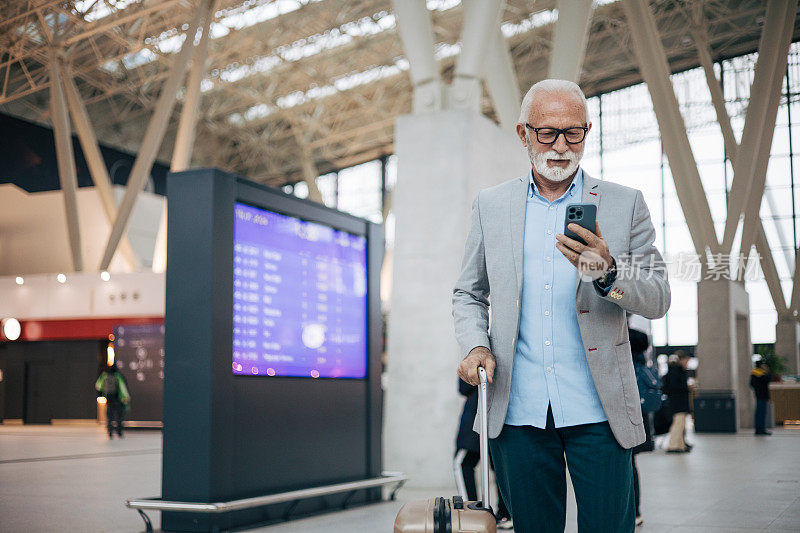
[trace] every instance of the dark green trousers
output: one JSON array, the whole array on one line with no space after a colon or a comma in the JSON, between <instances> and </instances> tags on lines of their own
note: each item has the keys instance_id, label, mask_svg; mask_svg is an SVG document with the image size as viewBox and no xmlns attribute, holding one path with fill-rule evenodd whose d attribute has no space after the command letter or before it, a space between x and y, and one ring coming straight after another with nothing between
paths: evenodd
<instances>
[{"instance_id":1,"label":"dark green trousers","mask_svg":"<svg viewBox=\"0 0 800 533\"><path fill-rule=\"evenodd\" d=\"M552 414L549 410L545 430L529 426L505 426L498 438L489 440L499 487L503 497L511 512L516 533L563 533L566 519L566 467L568 466L577 501L579 533L629 533L635 530L635 511L631 451L622 448L615 439L607 422L559 428L555 428Z\"/></svg>"}]
</instances>

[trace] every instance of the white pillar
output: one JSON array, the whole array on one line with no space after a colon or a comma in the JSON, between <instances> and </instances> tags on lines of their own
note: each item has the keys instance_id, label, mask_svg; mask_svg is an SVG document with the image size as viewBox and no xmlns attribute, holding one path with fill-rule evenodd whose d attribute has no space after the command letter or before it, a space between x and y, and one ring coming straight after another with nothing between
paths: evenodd
<instances>
[{"instance_id":1,"label":"white pillar","mask_svg":"<svg viewBox=\"0 0 800 533\"><path fill-rule=\"evenodd\" d=\"M187 65L194 50L194 40L202 15L210 0L205 0L196 13L186 33L186 38L180 51L175 58L170 74L163 86L130 174L124 197L119 207L117 218L114 222L100 266L100 270L106 270L111 262L122 236L126 230L139 193L143 189L168 125L177 95L178 89L183 81Z\"/></svg>"},{"instance_id":2,"label":"white pillar","mask_svg":"<svg viewBox=\"0 0 800 533\"><path fill-rule=\"evenodd\" d=\"M83 265L79 219L77 203L77 179L69 117L60 72L58 66L57 50L53 49L49 59L49 71L51 80L50 89L50 108L53 126L59 175L64 202L68 235L73 266L75 271L83 271Z\"/></svg>"},{"instance_id":3,"label":"white pillar","mask_svg":"<svg viewBox=\"0 0 800 533\"><path fill-rule=\"evenodd\" d=\"M201 39L194 52L179 122L170 170L176 172L185 170L190 167L195 138L199 106L202 95L201 85L206 69L206 63L209 40L209 27L212 15L213 2L207 6L209 10L205 15L206 19L203 27Z\"/></svg>"},{"instance_id":4,"label":"white pillar","mask_svg":"<svg viewBox=\"0 0 800 533\"><path fill-rule=\"evenodd\" d=\"M100 151L98 140L89 119L88 113L72 78L59 61L59 70L62 80L68 105L88 168L105 213L109 224L112 226L117 216L117 206L113 197L112 186L105 162ZM128 239L125 235L120 242L120 251L132 272L139 271L140 263Z\"/></svg>"},{"instance_id":5,"label":"white pillar","mask_svg":"<svg viewBox=\"0 0 800 533\"><path fill-rule=\"evenodd\" d=\"M685 127L669 76L670 72L664 48L661 42L653 15L646 0L621 0L631 34L631 42L641 74L648 87L661 134L664 150L667 155L681 206L697 253L704 256L706 245L714 252L719 247L709 207Z\"/></svg>"},{"instance_id":6,"label":"white pillar","mask_svg":"<svg viewBox=\"0 0 800 533\"><path fill-rule=\"evenodd\" d=\"M213 0L207 5L201 39L194 53L179 122L170 169L171 173L186 170L190 167L196 133L199 103L202 97L201 84L205 73L209 36L209 28L212 16L211 14L215 1ZM166 201L163 207L155 244L152 265L152 270L157 273L166 272L167 250L167 234L168 206Z\"/></svg>"},{"instance_id":7,"label":"white pillar","mask_svg":"<svg viewBox=\"0 0 800 533\"><path fill-rule=\"evenodd\" d=\"M495 37L495 31L499 24L504 2L500 0L464 0L463 4L464 20L461 35L461 52L458 57L455 70L453 82L449 95L448 107L455 109L462 109L480 112L480 108L482 92L482 82L485 72L485 65L488 51L491 42Z\"/></svg>"},{"instance_id":8,"label":"white pillar","mask_svg":"<svg viewBox=\"0 0 800 533\"><path fill-rule=\"evenodd\" d=\"M729 197L728 212L723 240L723 251L730 251L740 216L745 215L741 239L742 249L746 251L756 240L757 224L766 177L766 170L775 127L775 121L781 94L781 82L786 70L789 51L798 0L780 0L766 3L766 13L759 48L759 54L750 94L740 146L736 154L734 176Z\"/></svg>"},{"instance_id":9,"label":"white pillar","mask_svg":"<svg viewBox=\"0 0 800 533\"><path fill-rule=\"evenodd\" d=\"M711 98L724 141L725 147L735 172L736 156L739 149L731 124L729 115L726 108L721 85L715 74L703 22L701 9L697 10L696 15L695 26L692 31L694 37L699 59L704 71ZM780 314L785 314L787 310L785 298L772 253L764 231L762 221L757 220L758 232L755 244L760 257L760 262L776 311ZM794 271L793 251L785 249L785 257L789 271ZM787 244L781 225L776 219L775 225L782 247ZM771 202L771 194L766 194L773 215L776 211ZM747 253L749 249L742 249Z\"/></svg>"},{"instance_id":10,"label":"white pillar","mask_svg":"<svg viewBox=\"0 0 800 533\"><path fill-rule=\"evenodd\" d=\"M456 431L463 403L457 391L457 366L460 359L454 333L451 311L452 288L459 274L472 201L480 189L520 176L530 168L525 152L514 132L503 130L477 112L450 110L429 114L398 117L395 133L395 145L398 158L398 177L393 196L393 209L396 219L392 296L388 324L387 383L385 402L384 445L384 467L389 470L400 470L410 475L409 486L454 491L452 464Z\"/></svg>"},{"instance_id":11,"label":"white pillar","mask_svg":"<svg viewBox=\"0 0 800 533\"><path fill-rule=\"evenodd\" d=\"M398 30L406 57L409 61L411 81L414 87L413 106L414 113L432 112L442 109L443 87L434 51L434 35L430 15L426 6L425 0L392 0L393 11L397 19Z\"/></svg>"},{"instance_id":12,"label":"white pillar","mask_svg":"<svg viewBox=\"0 0 800 533\"><path fill-rule=\"evenodd\" d=\"M488 92L492 99L499 123L503 129L510 131L514 130L519 114L521 102L521 93L512 58L507 42L499 26L497 26L489 44L489 48L485 68L485 76Z\"/></svg>"},{"instance_id":13,"label":"white pillar","mask_svg":"<svg viewBox=\"0 0 800 533\"><path fill-rule=\"evenodd\" d=\"M548 78L564 79L578 83L587 44L592 12L593 0L557 0L558 18L555 24Z\"/></svg>"}]
</instances>

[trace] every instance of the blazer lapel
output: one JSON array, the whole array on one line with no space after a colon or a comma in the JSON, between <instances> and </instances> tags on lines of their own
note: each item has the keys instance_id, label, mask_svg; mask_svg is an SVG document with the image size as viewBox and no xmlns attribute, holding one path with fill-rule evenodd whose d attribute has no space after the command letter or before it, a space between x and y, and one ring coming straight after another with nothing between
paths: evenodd
<instances>
[{"instance_id":1,"label":"blazer lapel","mask_svg":"<svg viewBox=\"0 0 800 533\"><path fill-rule=\"evenodd\" d=\"M601 196L601 192L598 186L602 181L589 176L584 170L583 177L584 181L583 186L582 199L582 203L590 203L596 205L599 213L599 211Z\"/></svg>"},{"instance_id":2,"label":"blazer lapel","mask_svg":"<svg viewBox=\"0 0 800 533\"><path fill-rule=\"evenodd\" d=\"M525 213L527 201L527 196L529 188L529 181L528 174L519 178L510 189L509 208L511 236L511 245L517 280L517 296L521 294L523 274L523 255L525 220Z\"/></svg>"}]
</instances>

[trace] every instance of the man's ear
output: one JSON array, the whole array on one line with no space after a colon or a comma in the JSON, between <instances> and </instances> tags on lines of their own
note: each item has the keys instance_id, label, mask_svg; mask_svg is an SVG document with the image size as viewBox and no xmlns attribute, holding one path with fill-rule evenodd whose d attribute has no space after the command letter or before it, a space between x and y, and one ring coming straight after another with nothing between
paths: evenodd
<instances>
[{"instance_id":1,"label":"man's ear","mask_svg":"<svg viewBox=\"0 0 800 533\"><path fill-rule=\"evenodd\" d=\"M525 129L525 125L517 122L516 127L516 132L521 141L523 146L527 147L526 133Z\"/></svg>"}]
</instances>

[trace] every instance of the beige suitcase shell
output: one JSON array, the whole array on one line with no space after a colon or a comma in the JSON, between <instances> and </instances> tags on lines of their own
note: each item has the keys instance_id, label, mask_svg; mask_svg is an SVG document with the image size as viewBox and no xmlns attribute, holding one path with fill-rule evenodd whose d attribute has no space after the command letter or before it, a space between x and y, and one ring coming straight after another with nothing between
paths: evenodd
<instances>
[{"instance_id":1,"label":"beige suitcase shell","mask_svg":"<svg viewBox=\"0 0 800 533\"><path fill-rule=\"evenodd\" d=\"M397 516L394 525L394 533L446 533L441 528L435 529L434 518L434 512L438 498L433 498L426 500L413 501L404 505ZM451 509L451 528L447 533L496 533L496 523L494 515L486 511L469 509L467 505L477 502L464 502L464 509Z\"/></svg>"},{"instance_id":2,"label":"beige suitcase shell","mask_svg":"<svg viewBox=\"0 0 800 533\"><path fill-rule=\"evenodd\" d=\"M395 520L394 533L496 533L496 520L493 513L481 507L480 502L462 502L461 497L455 497L451 500L436 498L409 502L402 507ZM479 368L480 383L479 388L478 415L480 423L480 444L482 493L487 507L491 508L488 475L488 463L487 408L486 394L487 382L486 372L483 368ZM445 518L450 515L449 528Z\"/></svg>"}]
</instances>

